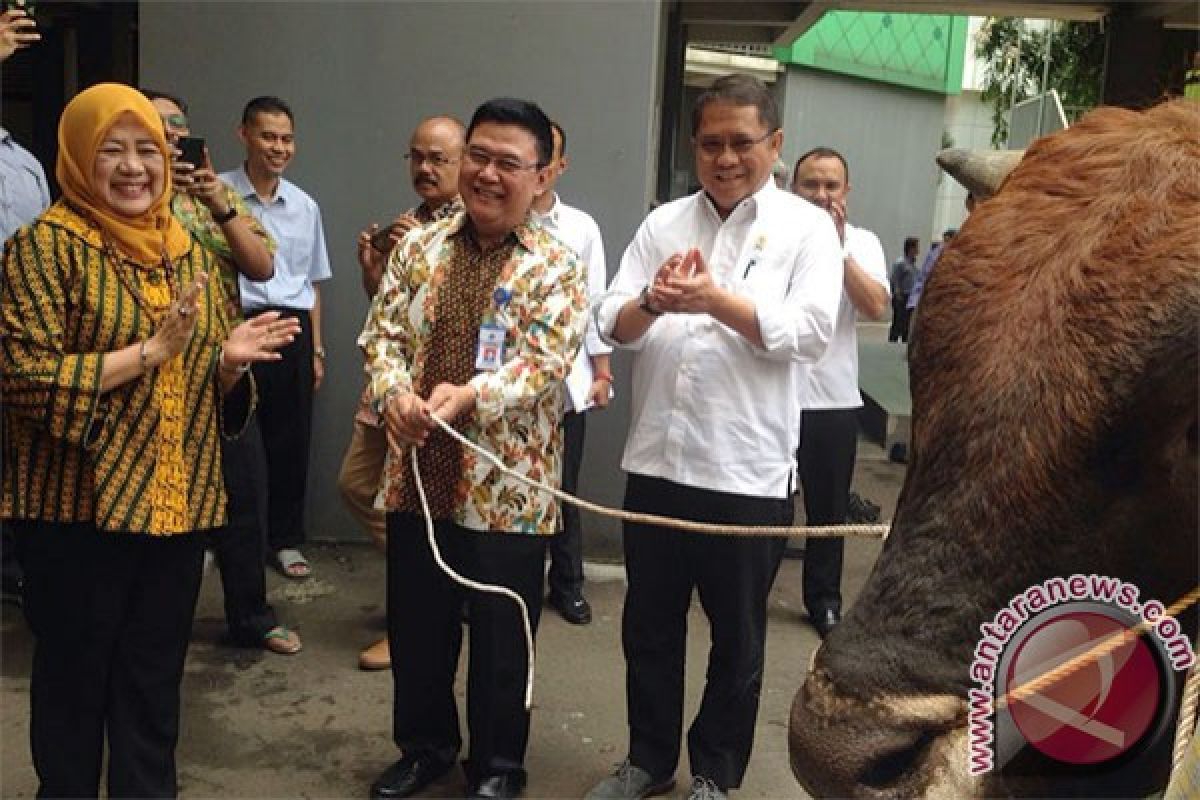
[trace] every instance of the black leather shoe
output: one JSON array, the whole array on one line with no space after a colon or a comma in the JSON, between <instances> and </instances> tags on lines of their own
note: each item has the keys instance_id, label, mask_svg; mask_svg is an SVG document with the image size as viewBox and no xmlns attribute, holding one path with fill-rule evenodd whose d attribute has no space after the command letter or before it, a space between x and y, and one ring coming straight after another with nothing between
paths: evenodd
<instances>
[{"instance_id":1,"label":"black leather shoe","mask_svg":"<svg viewBox=\"0 0 1200 800\"><path fill-rule=\"evenodd\" d=\"M371 800L393 800L412 796L448 772L454 762L446 762L431 754L418 752L405 756L386 769L382 774L371 786Z\"/></svg>"},{"instance_id":2,"label":"black leather shoe","mask_svg":"<svg viewBox=\"0 0 1200 800\"><path fill-rule=\"evenodd\" d=\"M578 625L589 624L592 620L592 612L589 602L578 592L571 595L552 593L547 597L547 604L558 611L565 620L572 624Z\"/></svg>"},{"instance_id":3,"label":"black leather shoe","mask_svg":"<svg viewBox=\"0 0 1200 800\"><path fill-rule=\"evenodd\" d=\"M810 615L811 623L822 639L826 638L829 634L841 621L840 612L833 609L824 609Z\"/></svg>"},{"instance_id":4,"label":"black leather shoe","mask_svg":"<svg viewBox=\"0 0 1200 800\"><path fill-rule=\"evenodd\" d=\"M506 773L487 777L482 780L468 796L468 800L511 800L518 797L524 787L525 781L524 777L518 773Z\"/></svg>"}]
</instances>

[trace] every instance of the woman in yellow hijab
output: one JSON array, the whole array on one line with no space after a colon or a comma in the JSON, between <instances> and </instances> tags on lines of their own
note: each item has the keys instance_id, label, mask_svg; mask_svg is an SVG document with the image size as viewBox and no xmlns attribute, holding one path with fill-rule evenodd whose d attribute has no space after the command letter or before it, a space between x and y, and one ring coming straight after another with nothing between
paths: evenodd
<instances>
[{"instance_id":1,"label":"woman in yellow hijab","mask_svg":"<svg viewBox=\"0 0 1200 800\"><path fill-rule=\"evenodd\" d=\"M64 197L9 240L0 272L0 382L4 395L5 446L0 511L15 534L25 574L25 610L35 641L31 694L31 741L40 797L97 797L106 732L109 755L107 785L109 797L174 797L180 683L202 569L203 532L223 524L225 502L218 443L221 430L237 430L252 401L253 386L243 375L251 362L271 359L295 334L295 323L265 315L229 331L219 281L208 281L210 258L175 220L169 210L170 182L168 151L160 118L151 103L129 86L102 83L79 94L67 105L60 121L57 175Z\"/></svg>"}]
</instances>

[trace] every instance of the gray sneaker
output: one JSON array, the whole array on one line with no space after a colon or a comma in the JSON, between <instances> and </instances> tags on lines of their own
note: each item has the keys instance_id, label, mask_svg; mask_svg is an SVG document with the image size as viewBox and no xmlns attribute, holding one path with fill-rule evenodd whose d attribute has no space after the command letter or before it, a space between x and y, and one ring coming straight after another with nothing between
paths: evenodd
<instances>
[{"instance_id":1,"label":"gray sneaker","mask_svg":"<svg viewBox=\"0 0 1200 800\"><path fill-rule=\"evenodd\" d=\"M728 800L728 796L726 792L722 790L710 779L700 776L695 776L693 780L692 786L688 796L688 800Z\"/></svg>"},{"instance_id":2,"label":"gray sneaker","mask_svg":"<svg viewBox=\"0 0 1200 800\"><path fill-rule=\"evenodd\" d=\"M646 771L632 764L627 759L619 765L614 773L597 783L585 796L585 800L636 800L666 793L675 786L673 776L658 782Z\"/></svg>"}]
</instances>

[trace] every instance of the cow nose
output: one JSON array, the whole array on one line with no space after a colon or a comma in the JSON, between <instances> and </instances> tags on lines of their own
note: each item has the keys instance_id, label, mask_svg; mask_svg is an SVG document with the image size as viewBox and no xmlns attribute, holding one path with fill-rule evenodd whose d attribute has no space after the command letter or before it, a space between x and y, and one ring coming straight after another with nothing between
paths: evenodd
<instances>
[{"instance_id":1,"label":"cow nose","mask_svg":"<svg viewBox=\"0 0 1200 800\"><path fill-rule=\"evenodd\" d=\"M815 672L797 694L792 707L789 744L793 771L802 785L816 797L890 798L911 796L915 789L911 781L928 755L931 746L945 728L919 720L889 719L887 714L836 693L828 680Z\"/></svg>"}]
</instances>

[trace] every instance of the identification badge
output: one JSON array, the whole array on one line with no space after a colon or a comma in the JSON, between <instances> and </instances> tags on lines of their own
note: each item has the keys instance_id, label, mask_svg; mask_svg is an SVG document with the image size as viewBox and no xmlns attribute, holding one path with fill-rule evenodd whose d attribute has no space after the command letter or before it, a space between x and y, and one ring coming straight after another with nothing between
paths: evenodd
<instances>
[{"instance_id":1,"label":"identification badge","mask_svg":"<svg viewBox=\"0 0 1200 800\"><path fill-rule=\"evenodd\" d=\"M485 324L480 327L475 365L476 370L492 372L499 370L504 361L504 349L505 329L495 324Z\"/></svg>"}]
</instances>

